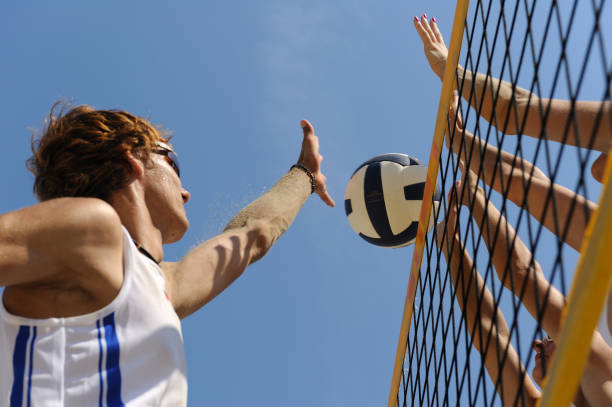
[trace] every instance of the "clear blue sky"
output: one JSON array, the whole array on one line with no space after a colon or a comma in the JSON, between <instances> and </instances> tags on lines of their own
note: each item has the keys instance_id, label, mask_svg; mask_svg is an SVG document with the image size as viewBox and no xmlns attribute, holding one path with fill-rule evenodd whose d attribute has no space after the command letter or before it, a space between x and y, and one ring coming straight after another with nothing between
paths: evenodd
<instances>
[{"instance_id":1,"label":"clear blue sky","mask_svg":"<svg viewBox=\"0 0 612 407\"><path fill-rule=\"evenodd\" d=\"M428 161L441 84L428 67L412 23L413 15L425 12L436 17L446 38L450 36L454 7L451 2L369 0L249 1L196 2L112 1L97 4L79 1L3 3L0 7L0 125L4 152L0 165L0 213L34 204L31 175L25 169L32 129L40 129L52 103L62 98L100 108L119 108L144 116L174 132L173 143L180 155L184 185L193 194L187 208L192 227L181 242L166 247L165 260L178 260L190 247L219 233L236 212L271 186L297 159L301 141L300 118L310 119L319 137L329 189L338 206L332 210L311 196L294 223L269 254L209 305L183 322L188 365L190 406L375 406L387 401L413 247L391 250L368 245L353 232L345 218L343 206L344 187L358 164L381 153L400 152Z\"/></svg>"}]
</instances>

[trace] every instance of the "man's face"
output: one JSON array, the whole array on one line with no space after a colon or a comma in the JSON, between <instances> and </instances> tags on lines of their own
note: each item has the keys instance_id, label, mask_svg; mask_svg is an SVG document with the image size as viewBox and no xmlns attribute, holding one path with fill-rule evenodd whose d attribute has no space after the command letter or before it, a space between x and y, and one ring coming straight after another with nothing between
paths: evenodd
<instances>
[{"instance_id":1,"label":"man's face","mask_svg":"<svg viewBox=\"0 0 612 407\"><path fill-rule=\"evenodd\" d=\"M173 149L167 144L159 142L151 157L152 166L146 169L145 177L146 189L146 200L153 223L162 233L163 243L171 243L180 240L188 228L189 224L183 205L191 198L189 192L183 188L179 176L178 161Z\"/></svg>"}]
</instances>

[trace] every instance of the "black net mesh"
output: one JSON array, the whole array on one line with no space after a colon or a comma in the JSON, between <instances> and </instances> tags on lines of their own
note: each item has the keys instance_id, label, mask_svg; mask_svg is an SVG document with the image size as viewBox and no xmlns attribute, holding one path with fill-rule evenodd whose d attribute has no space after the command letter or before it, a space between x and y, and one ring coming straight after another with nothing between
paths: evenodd
<instances>
[{"instance_id":1,"label":"black net mesh","mask_svg":"<svg viewBox=\"0 0 612 407\"><path fill-rule=\"evenodd\" d=\"M441 152L438 185L442 192L438 210L433 213L438 226L427 234L397 402L401 406L451 406L527 405L537 386L532 377L535 353L533 342L551 334L545 330L546 310L555 289L566 297L577 263L584 224L589 219L602 187L591 176L591 166L602 150L597 141L606 120L612 122L609 106L612 65L609 54L611 11L605 1L471 1L466 21L457 77L458 115L449 114L448 129L454 153L447 147ZM594 101L586 127L576 107L585 101ZM550 285L535 291L529 283L538 272ZM478 181L463 180L460 162L473 171ZM552 109L550 99L563 100L565 113L561 116ZM474 190L476 181L482 198L477 205ZM449 265L454 254L459 262L454 272ZM459 116L463 126L455 125Z\"/></svg>"}]
</instances>

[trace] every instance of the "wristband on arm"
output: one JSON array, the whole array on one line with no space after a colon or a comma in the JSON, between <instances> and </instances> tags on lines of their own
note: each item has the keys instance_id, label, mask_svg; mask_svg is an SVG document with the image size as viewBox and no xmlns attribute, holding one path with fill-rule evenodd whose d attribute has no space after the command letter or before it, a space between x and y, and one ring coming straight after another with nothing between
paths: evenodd
<instances>
[{"instance_id":1,"label":"wristband on arm","mask_svg":"<svg viewBox=\"0 0 612 407\"><path fill-rule=\"evenodd\" d=\"M315 179L311 171L304 165L300 163L297 163L292 166L291 165L290 171L294 168L298 168L306 173L310 179L311 183L311 194L315 192L316 186Z\"/></svg>"}]
</instances>

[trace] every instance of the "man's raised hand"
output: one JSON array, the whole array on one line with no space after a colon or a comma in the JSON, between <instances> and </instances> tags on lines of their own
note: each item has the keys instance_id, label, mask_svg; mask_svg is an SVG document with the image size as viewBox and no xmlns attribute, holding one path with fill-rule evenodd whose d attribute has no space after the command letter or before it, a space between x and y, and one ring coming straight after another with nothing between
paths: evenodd
<instances>
[{"instance_id":1,"label":"man's raised hand","mask_svg":"<svg viewBox=\"0 0 612 407\"><path fill-rule=\"evenodd\" d=\"M326 177L321 171L321 164L323 157L319 152L319 145L318 138L315 134L313 126L306 120L302 120L301 125L304 135L300 154L298 162L306 166L313 174L315 181L315 191L328 206L334 207L335 203L326 190Z\"/></svg>"}]
</instances>

